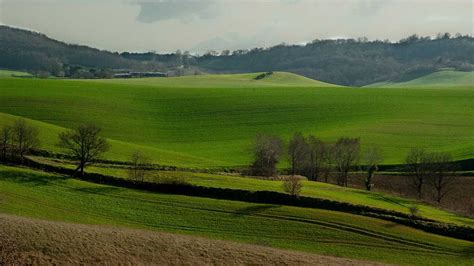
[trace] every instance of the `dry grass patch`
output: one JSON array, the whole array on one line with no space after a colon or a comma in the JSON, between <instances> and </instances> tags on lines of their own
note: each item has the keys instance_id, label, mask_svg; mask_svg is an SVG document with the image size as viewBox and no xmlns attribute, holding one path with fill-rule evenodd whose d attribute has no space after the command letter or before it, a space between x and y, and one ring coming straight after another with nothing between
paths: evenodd
<instances>
[{"instance_id":1,"label":"dry grass patch","mask_svg":"<svg viewBox=\"0 0 474 266\"><path fill-rule=\"evenodd\" d=\"M377 263L309 254L253 245L241 244L225 241L211 240L203 238L165 233L109 227L62 223L31 219L15 216L0 214L0 234L2 238L0 245L0 261L4 260L5 264L33 265L62 264L108 264L112 265L125 264L192 265L240 265L244 264L261 265L377 265Z\"/></svg>"}]
</instances>

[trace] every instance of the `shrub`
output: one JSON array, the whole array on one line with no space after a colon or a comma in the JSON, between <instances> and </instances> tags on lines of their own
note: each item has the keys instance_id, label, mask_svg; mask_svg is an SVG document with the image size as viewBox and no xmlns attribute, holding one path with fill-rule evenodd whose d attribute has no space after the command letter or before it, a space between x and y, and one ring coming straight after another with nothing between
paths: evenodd
<instances>
[{"instance_id":1,"label":"shrub","mask_svg":"<svg viewBox=\"0 0 474 266\"><path fill-rule=\"evenodd\" d=\"M253 150L254 156L254 160L250 168L250 174L258 176L264 176L268 177L276 175L276 164L278 163L283 150L283 141L279 137L270 135L257 135L254 145Z\"/></svg>"},{"instance_id":2,"label":"shrub","mask_svg":"<svg viewBox=\"0 0 474 266\"><path fill-rule=\"evenodd\" d=\"M283 183L283 190L287 193L295 197L298 197L301 191L303 184L302 186L301 178L293 175L284 180Z\"/></svg>"},{"instance_id":3,"label":"shrub","mask_svg":"<svg viewBox=\"0 0 474 266\"><path fill-rule=\"evenodd\" d=\"M419 217L419 209L417 205L413 205L408 208L409 210L410 216L411 218L415 218Z\"/></svg>"},{"instance_id":4,"label":"shrub","mask_svg":"<svg viewBox=\"0 0 474 266\"><path fill-rule=\"evenodd\" d=\"M148 169L147 169L151 163L151 159L140 151L136 151L131 155L130 160L130 165L131 165L128 171L128 178L136 182L144 182Z\"/></svg>"}]
</instances>

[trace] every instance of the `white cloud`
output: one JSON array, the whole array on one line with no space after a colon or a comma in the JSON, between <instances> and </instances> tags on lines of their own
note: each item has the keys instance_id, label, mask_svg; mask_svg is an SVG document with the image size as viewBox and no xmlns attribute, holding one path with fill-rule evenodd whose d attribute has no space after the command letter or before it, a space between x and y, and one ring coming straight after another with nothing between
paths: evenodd
<instances>
[{"instance_id":1,"label":"white cloud","mask_svg":"<svg viewBox=\"0 0 474 266\"><path fill-rule=\"evenodd\" d=\"M160 0L158 1L138 1L137 3L140 7L140 12L137 17L137 21L148 23L164 20L175 19L181 20L185 22L189 22L195 19L206 19L215 18L218 14L216 6L217 5L216 1L208 0L194 1L196 0Z\"/></svg>"},{"instance_id":2,"label":"white cloud","mask_svg":"<svg viewBox=\"0 0 474 266\"><path fill-rule=\"evenodd\" d=\"M337 36L357 37L366 36L371 39L399 39L413 33L421 35L434 35L439 32L451 32L472 33L472 0L443 1L439 0L286 0L143 0L106 0L102 1L86 0L0 0L0 23L37 30L55 38L69 42L84 44L116 51L142 51L155 50L161 52L170 52L179 49L186 50L194 47L204 51L206 45L215 45L219 50L228 45L232 49L274 45L282 42L294 43Z\"/></svg>"}]
</instances>

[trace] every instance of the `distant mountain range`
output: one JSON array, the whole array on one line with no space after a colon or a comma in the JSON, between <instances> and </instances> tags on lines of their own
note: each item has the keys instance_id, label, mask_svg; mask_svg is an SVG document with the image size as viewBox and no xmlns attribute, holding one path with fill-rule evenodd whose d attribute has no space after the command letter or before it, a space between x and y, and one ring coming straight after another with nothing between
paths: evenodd
<instances>
[{"instance_id":1,"label":"distant mountain range","mask_svg":"<svg viewBox=\"0 0 474 266\"><path fill-rule=\"evenodd\" d=\"M474 39L470 36L457 36L453 37L448 34L441 34L434 39L414 35L395 43L376 41L346 39L342 40L317 40L305 45L279 45L268 48L255 48L251 50L242 50L218 52L210 51L198 57L185 52L169 54L143 53L114 53L85 46L68 44L50 38L39 33L0 25L0 68L16 70L24 70L37 73L45 73L57 76L84 77L111 77L110 73L126 70L143 71L163 71L178 75L204 73L236 73L270 71L286 71L334 84L354 86L362 86L377 82L400 82L423 76L447 68L459 71L472 71L474 67ZM232 46L225 40L215 39L221 47Z\"/></svg>"}]
</instances>

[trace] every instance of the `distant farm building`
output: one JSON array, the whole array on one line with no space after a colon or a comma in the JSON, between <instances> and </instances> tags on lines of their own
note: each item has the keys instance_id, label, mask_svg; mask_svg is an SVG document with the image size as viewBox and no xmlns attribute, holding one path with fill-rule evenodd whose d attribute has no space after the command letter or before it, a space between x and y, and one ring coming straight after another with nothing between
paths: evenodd
<instances>
[{"instance_id":1,"label":"distant farm building","mask_svg":"<svg viewBox=\"0 0 474 266\"><path fill-rule=\"evenodd\" d=\"M118 73L114 74L114 77L117 78L133 78L152 77L168 77L168 73L160 72L127 72L123 73Z\"/></svg>"}]
</instances>

